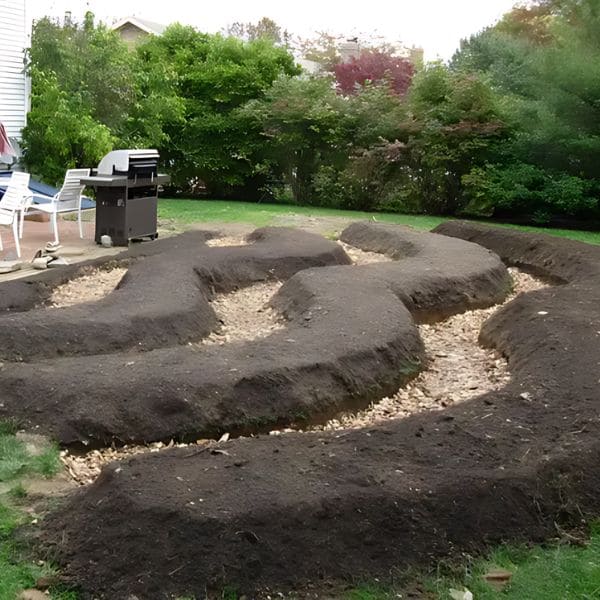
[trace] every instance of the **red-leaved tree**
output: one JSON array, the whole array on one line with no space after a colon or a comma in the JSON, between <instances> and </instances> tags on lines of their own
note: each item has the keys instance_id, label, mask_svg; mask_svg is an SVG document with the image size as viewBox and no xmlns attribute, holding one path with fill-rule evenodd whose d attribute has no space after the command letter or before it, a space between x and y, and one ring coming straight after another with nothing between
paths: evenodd
<instances>
[{"instance_id":1,"label":"red-leaved tree","mask_svg":"<svg viewBox=\"0 0 600 600\"><path fill-rule=\"evenodd\" d=\"M353 57L349 61L337 64L334 69L338 90L345 94L353 94L362 86L368 83L377 83L388 82L392 90L399 95L404 95L409 88L415 70L413 65L407 58L394 56L379 50L368 50L362 50L358 57Z\"/></svg>"}]
</instances>

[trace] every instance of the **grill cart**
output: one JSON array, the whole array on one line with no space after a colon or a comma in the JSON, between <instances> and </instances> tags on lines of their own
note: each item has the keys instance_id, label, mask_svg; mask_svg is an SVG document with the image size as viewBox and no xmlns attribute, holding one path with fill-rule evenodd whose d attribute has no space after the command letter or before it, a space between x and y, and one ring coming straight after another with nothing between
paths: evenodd
<instances>
[{"instance_id":1,"label":"grill cart","mask_svg":"<svg viewBox=\"0 0 600 600\"><path fill-rule=\"evenodd\" d=\"M147 238L154 239L158 237L157 228L157 202L158 186L171 181L168 175L158 174L159 153L155 150L149 149L142 150L130 149L112 151L103 158L92 175L81 179L81 183L96 188L96 214L95 241L100 244L102 235L109 235L114 245L127 247L129 240Z\"/></svg>"}]
</instances>

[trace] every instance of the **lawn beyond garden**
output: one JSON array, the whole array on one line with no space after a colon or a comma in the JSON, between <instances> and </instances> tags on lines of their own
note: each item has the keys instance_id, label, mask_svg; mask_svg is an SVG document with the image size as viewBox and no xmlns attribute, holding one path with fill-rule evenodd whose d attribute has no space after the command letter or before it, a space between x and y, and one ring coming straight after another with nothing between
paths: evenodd
<instances>
[{"instance_id":1,"label":"lawn beyond garden","mask_svg":"<svg viewBox=\"0 0 600 600\"><path fill-rule=\"evenodd\" d=\"M163 199L159 202L159 216L161 220L172 220L177 224L189 225L209 222L218 223L242 223L256 226L279 225L292 225L301 226L310 220L314 223L322 222L321 233L336 234L335 227L341 229L351 221L367 219L387 223L400 224L423 230L430 230L448 219L447 217L343 210L328 208L279 204L270 204L220 200L203 200ZM491 225L538 233L543 233L593 244L600 244L600 232L525 226L495 223Z\"/></svg>"}]
</instances>

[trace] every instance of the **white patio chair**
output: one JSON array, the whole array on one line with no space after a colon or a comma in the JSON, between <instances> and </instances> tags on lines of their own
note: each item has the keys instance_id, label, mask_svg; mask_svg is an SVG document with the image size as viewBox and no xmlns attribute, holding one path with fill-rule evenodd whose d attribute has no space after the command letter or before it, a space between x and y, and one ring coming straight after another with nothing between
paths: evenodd
<instances>
[{"instance_id":1,"label":"white patio chair","mask_svg":"<svg viewBox=\"0 0 600 600\"><path fill-rule=\"evenodd\" d=\"M90 169L71 169L66 172L64 183L58 193L52 198L50 202L37 204L30 206L31 210L40 211L50 214L54 236L55 245L59 243L59 239L57 221L57 214L78 211L79 238L83 238L83 233L81 216L82 193L85 186L80 183L81 178L90 176Z\"/></svg>"},{"instance_id":2,"label":"white patio chair","mask_svg":"<svg viewBox=\"0 0 600 600\"><path fill-rule=\"evenodd\" d=\"M15 245L18 258L21 256L19 239L22 233L24 215L28 207L32 200L32 194L28 187L30 177L29 173L13 172L8 182L6 190L0 202L0 225L12 226ZM3 250L3 244L0 236L0 251Z\"/></svg>"}]
</instances>

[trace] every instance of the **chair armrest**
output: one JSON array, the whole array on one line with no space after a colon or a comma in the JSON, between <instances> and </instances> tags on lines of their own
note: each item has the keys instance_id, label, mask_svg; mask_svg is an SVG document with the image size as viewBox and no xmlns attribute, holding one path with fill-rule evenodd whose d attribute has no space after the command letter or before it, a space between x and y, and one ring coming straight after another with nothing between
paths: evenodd
<instances>
[{"instance_id":1,"label":"chair armrest","mask_svg":"<svg viewBox=\"0 0 600 600\"><path fill-rule=\"evenodd\" d=\"M28 212L26 211L30 209L33 204L33 194L28 192L23 194L23 196L25 199L25 201L21 210L24 212Z\"/></svg>"}]
</instances>

